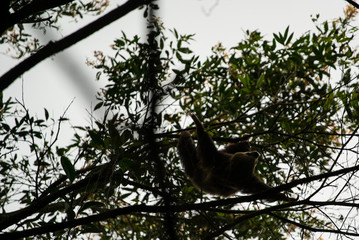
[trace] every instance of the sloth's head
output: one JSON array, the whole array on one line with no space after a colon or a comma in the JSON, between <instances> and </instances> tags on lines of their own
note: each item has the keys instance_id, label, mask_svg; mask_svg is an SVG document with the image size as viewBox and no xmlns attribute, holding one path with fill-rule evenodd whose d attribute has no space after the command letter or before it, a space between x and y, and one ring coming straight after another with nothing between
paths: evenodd
<instances>
[{"instance_id":1,"label":"sloth's head","mask_svg":"<svg viewBox=\"0 0 359 240\"><path fill-rule=\"evenodd\" d=\"M254 170L254 168L257 162L258 156L259 158L259 153L254 151L249 151L251 152L238 152L234 154L231 160L231 163L232 167L236 169L236 171L240 173L241 174L247 175L248 174L252 174Z\"/></svg>"},{"instance_id":2,"label":"sloth's head","mask_svg":"<svg viewBox=\"0 0 359 240\"><path fill-rule=\"evenodd\" d=\"M255 151L252 151L248 152L244 152L245 154L252 157L257 158L259 157L259 153Z\"/></svg>"}]
</instances>

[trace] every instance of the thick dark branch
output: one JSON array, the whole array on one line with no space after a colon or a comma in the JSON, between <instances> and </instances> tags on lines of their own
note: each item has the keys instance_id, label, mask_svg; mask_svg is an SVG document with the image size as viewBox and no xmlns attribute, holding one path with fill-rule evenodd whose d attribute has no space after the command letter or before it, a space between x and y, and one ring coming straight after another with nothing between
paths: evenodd
<instances>
[{"instance_id":1,"label":"thick dark branch","mask_svg":"<svg viewBox=\"0 0 359 240\"><path fill-rule=\"evenodd\" d=\"M157 75L160 62L160 49L157 48L156 37L156 32L154 10L151 6L149 10L148 20L149 22L148 28L149 30L148 35L149 55L147 62L148 67L146 76L144 80L149 86L148 95L151 100L148 105L148 110L149 116L147 120L148 125L145 129L145 140L147 141L149 148L148 157L155 165L156 180L160 189L161 189L164 206L167 210L164 214L164 222L166 230L167 239L173 240L178 239L175 226L175 217L170 209L173 202L170 190L168 189L169 183L164 164L162 160L160 159L158 150L159 146L155 137L155 131L158 126L157 117L158 119L157 107L161 96L158 90L160 90Z\"/></svg>"},{"instance_id":2,"label":"thick dark branch","mask_svg":"<svg viewBox=\"0 0 359 240\"><path fill-rule=\"evenodd\" d=\"M10 14L9 9L10 1L12 0L1 0L0 3L0 37L4 31L2 25L6 25L9 20L10 22Z\"/></svg>"},{"instance_id":3,"label":"thick dark branch","mask_svg":"<svg viewBox=\"0 0 359 240\"><path fill-rule=\"evenodd\" d=\"M359 4L352 0L346 0L346 1L356 8L359 9Z\"/></svg>"},{"instance_id":4,"label":"thick dark branch","mask_svg":"<svg viewBox=\"0 0 359 240\"><path fill-rule=\"evenodd\" d=\"M37 200L33 201L30 205L20 210L14 211L15 212L5 213L0 215L0 229L4 229L20 221L21 220L26 218L31 215L40 211L44 208L50 203L67 194L76 191L78 191L83 188L90 186L90 188L94 186L98 188L103 187L109 180L110 175L107 173L109 168L111 168L111 165L104 165L103 167L93 174L73 184L48 195L41 197ZM118 178L121 176L113 176Z\"/></svg>"},{"instance_id":5,"label":"thick dark branch","mask_svg":"<svg viewBox=\"0 0 359 240\"><path fill-rule=\"evenodd\" d=\"M359 171L359 165L353 167L349 168L342 169L337 171L329 172L322 174L292 181L292 182L276 187L264 192L244 197L245 198L249 197L253 197L253 200L250 199L246 201L253 201L257 199L266 199L267 196L270 196L275 193L287 190L301 184L303 184L318 180L324 179L325 180L330 177L337 176L351 172ZM306 200L302 200L304 201L292 202L280 206L276 206L251 213L242 216L232 223L218 229L206 237L205 239L211 239L222 234L226 231L231 229L241 222L243 221L259 215L268 213L274 210L279 210L279 208L289 207L299 205L301 204L321 206L330 205L335 205L336 202L313 202ZM243 198L233 198L231 199L227 199L216 201L216 204L225 205L224 203L231 204L241 203ZM359 204L349 203L337 203L337 205L344 206L355 207L359 208ZM210 207L216 207L214 205Z\"/></svg>"},{"instance_id":6,"label":"thick dark branch","mask_svg":"<svg viewBox=\"0 0 359 240\"><path fill-rule=\"evenodd\" d=\"M335 230L336 229L328 229L316 228L291 220L278 215L277 214L269 213L269 215L279 219L284 222L300 227L300 228L308 230L312 232L322 232L339 234L349 236L359 236L359 233L346 231L343 231L339 229Z\"/></svg>"},{"instance_id":7,"label":"thick dark branch","mask_svg":"<svg viewBox=\"0 0 359 240\"><path fill-rule=\"evenodd\" d=\"M108 211L92 216L55 224L48 225L43 227L35 228L19 232L6 233L0 234L0 239L15 239L27 237L57 231L63 229L70 228L86 224L93 222L103 221L107 219L114 218L120 215L124 215L132 213L143 212L149 212L154 213L167 211L166 207L155 206L137 205Z\"/></svg>"},{"instance_id":8,"label":"thick dark branch","mask_svg":"<svg viewBox=\"0 0 359 240\"><path fill-rule=\"evenodd\" d=\"M73 1L75 0L59 0L55 1L41 0L36 0L38 1L33 1L29 4L23 7L19 10L7 16L7 18L3 20L0 24L0 33L3 33L5 30L14 25L22 22L29 17L38 13L42 11L45 11L68 3Z\"/></svg>"},{"instance_id":9,"label":"thick dark branch","mask_svg":"<svg viewBox=\"0 0 359 240\"><path fill-rule=\"evenodd\" d=\"M93 222L104 221L108 219L117 217L121 215L133 214L142 213L168 213L168 211L175 212L181 212L195 210L204 210L216 205L219 206L224 205L218 201L213 201L211 202L184 205L178 206L156 206L140 205L132 206L111 210L98 214L87 217L49 225L22 231L16 232L6 233L0 234L0 239L14 239L27 237L46 233L74 227L86 224ZM272 211L277 210L284 207L289 205L281 205L265 209L267 213L267 211ZM262 214L263 210L254 212L252 214L244 215L250 218L253 214ZM299 201L298 203L293 203L290 205L299 205ZM249 197L243 197L237 199L245 199Z\"/></svg>"},{"instance_id":10,"label":"thick dark branch","mask_svg":"<svg viewBox=\"0 0 359 240\"><path fill-rule=\"evenodd\" d=\"M26 218L30 215L43 212L44 208L47 208L50 203L67 194L72 192L87 191L89 190L94 191L103 187L112 180L121 179L123 184L132 184L132 185L158 194L159 190L124 179L123 180L121 171L115 171L111 174L107 174L113 171L115 160L101 165L88 167L88 168L77 170L76 175L80 178L79 176L84 173L89 172L85 178L71 185L62 188L58 190L59 186L64 183L67 178L65 176L60 178L49 186L41 195L38 199L34 199L30 205L22 209L7 213L0 214L0 230L12 225ZM139 147L132 147L126 151L126 154L130 154Z\"/></svg>"},{"instance_id":11,"label":"thick dark branch","mask_svg":"<svg viewBox=\"0 0 359 240\"><path fill-rule=\"evenodd\" d=\"M169 211L178 212L192 210L199 210L204 209L253 201L267 198L275 193L287 190L301 184L303 184L318 180L325 179L329 177L337 176L351 172L358 171L359 169L359 165L353 167L347 168L310 177L296 180L286 184L276 187L264 192L252 195L235 198L224 199L216 201L212 201L199 204L194 204L179 206L168 206L161 208L150 208L154 210L147 210L142 212L169 212ZM86 178L78 183L70 186L43 198L26 208L15 212L7 216L3 215L0 224L3 229L36 212L43 208L45 205L63 195L92 183L91 181L98 181L98 178ZM88 218L80 219L66 223L56 224L50 228L54 227L58 230L65 228L77 226L83 224L82 222L88 223L94 221L99 221L115 217L122 214L126 214L143 210L130 210L117 209L118 212L110 213L98 216L101 220L95 220L97 215L92 216ZM289 207L303 204L324 205L329 204L331 205L336 204L344 206L358 206L350 203L339 203L327 202L323 203L319 202L311 202L306 200L304 201L292 202L277 206L279 208L270 208L273 210L277 210L280 208ZM23 235L26 236L31 236L36 229L34 229L22 232L31 235ZM142 209L144 206L133 206ZM41 230L45 232L38 232L37 234L45 233L47 231ZM18 233L10 233L14 235ZM226 231L226 228L221 230ZM146 208L151 206L145 206Z\"/></svg>"},{"instance_id":12,"label":"thick dark branch","mask_svg":"<svg viewBox=\"0 0 359 240\"><path fill-rule=\"evenodd\" d=\"M54 42L49 42L46 46L41 49L35 54L29 57L13 68L3 75L0 79L0 93L11 84L14 80L27 71L45 59L67 48L80 41L109 24L120 18L139 7L148 3L148 0L129 0L124 4L118 7L105 15L68 36L58 41Z\"/></svg>"},{"instance_id":13,"label":"thick dark branch","mask_svg":"<svg viewBox=\"0 0 359 240\"><path fill-rule=\"evenodd\" d=\"M288 211L289 207L296 207L300 205L313 206L341 206L359 209L359 205L355 203L330 201L324 202L313 201L303 200L304 201L293 202L281 205L277 205L256 211L252 211L237 218L233 222L226 225L222 227L217 229L203 239L209 240L221 235L226 231L233 229L237 225L244 221L255 217L260 215L267 214L273 215L273 212L282 211ZM359 233L355 232L342 231L338 231L331 229L319 229L310 227L303 225L299 226L310 231L319 232L327 232L341 234L351 236L359 236ZM288 219L285 219L292 224L296 223ZM297 225L299 224L294 224Z\"/></svg>"},{"instance_id":14,"label":"thick dark branch","mask_svg":"<svg viewBox=\"0 0 359 240\"><path fill-rule=\"evenodd\" d=\"M176 212L180 212L196 210L206 210L211 207L217 206L218 207L224 205L222 200L208 202L175 206L156 206L140 205L132 206L111 210L87 217L82 218L35 228L23 231L4 233L0 234L0 239L15 239L27 237L46 233L74 227L94 222L103 221L123 215L142 213L165 213L169 211ZM239 223L243 221L262 214L268 214L272 212L278 211L301 205L325 206L332 205L339 206L358 207L358 205L354 203L336 202L323 202L301 201L293 202L286 204L273 206L271 207L253 212L253 211L236 219L233 223L229 224L223 228L218 229L218 231L212 233L211 236L217 236L225 231L230 229ZM237 202L245 202L253 196L247 196L245 197L236 198ZM209 235L208 239L212 239ZM344 234L349 234L345 232Z\"/></svg>"},{"instance_id":15,"label":"thick dark branch","mask_svg":"<svg viewBox=\"0 0 359 240\"><path fill-rule=\"evenodd\" d=\"M352 167L317 175L306 178L295 180L289 183L278 186L267 191L247 196L240 197L236 198L231 198L215 201L203 203L203 205L206 209L208 208L221 206L241 203L254 201L259 199L263 199L267 198L273 194L284 191L288 190L298 185L303 184L322 179L326 179L329 177L337 176L351 172L358 171L359 169L359 165ZM93 183L92 181L97 181L97 178L86 178L77 183L42 198L25 208L11 213L5 214L0 215L0 226L4 229L9 226L30 215L39 211L49 203L57 199L57 198L75 190Z\"/></svg>"},{"instance_id":16,"label":"thick dark branch","mask_svg":"<svg viewBox=\"0 0 359 240\"><path fill-rule=\"evenodd\" d=\"M284 184L270 189L266 191L251 195L242 197L222 199L220 200L208 202L203 203L202 205L206 206L206 209L209 208L221 206L230 205L246 202L254 201L260 199L266 199L274 194L279 192L286 191L298 185L304 184L315 181L335 176L339 176L350 172L354 172L359 170L359 165L348 168L346 168L339 170L325 173L305 178L295 180L289 183ZM292 202L282 205L285 206L292 206L305 201L300 201L296 202ZM315 202L318 204L320 202Z\"/></svg>"}]
</instances>

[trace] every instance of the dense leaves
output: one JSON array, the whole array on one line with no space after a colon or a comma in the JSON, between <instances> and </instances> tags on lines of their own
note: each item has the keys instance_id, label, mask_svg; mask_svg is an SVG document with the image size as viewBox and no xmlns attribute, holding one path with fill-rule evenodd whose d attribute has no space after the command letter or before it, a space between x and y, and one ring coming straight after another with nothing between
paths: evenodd
<instances>
[{"instance_id":1,"label":"dense leaves","mask_svg":"<svg viewBox=\"0 0 359 240\"><path fill-rule=\"evenodd\" d=\"M286 239L289 235L295 238L311 238L316 231L353 236L358 235L351 222L355 216L350 213L351 206L357 210L357 170L345 172L348 167L356 166L357 144L350 148L354 136L358 136L359 83L356 69L358 57L351 46L357 29L350 27L349 17L317 25L317 31L306 33L296 38L289 28L267 40L258 31L248 32L244 40L228 50L220 44L213 48L213 54L203 61L191 51L190 46L193 35L181 35L175 30L167 31L158 19L153 19L149 28L148 39L130 38L124 33L113 44L114 56L104 56L99 51L91 64L100 71L96 77L108 79L108 84L99 94L95 110L104 109L105 114L102 120L94 119L94 125L77 127L72 143L64 147L55 146L60 127L65 118L55 121L45 109L44 119L31 116L22 102L18 111L10 100L1 104L0 159L2 180L1 205L9 214L0 214L0 225L5 229L29 236L23 230L35 228L39 238L59 237L65 235L69 238L99 234L102 239L167 239L170 226L174 228L178 238L189 239L233 238ZM260 201L260 196L254 196L223 199L203 193L193 187L184 174L175 147L179 132L187 128L190 122L185 112L194 112L202 119L219 147L229 142L234 142L249 136L252 145L261 155L256 171L263 180L273 187L291 182L285 189L298 197L298 201L291 203L268 203ZM8 210L8 205L15 202L22 204L23 210L12 212ZM326 173L340 169L344 171L330 179ZM19 150L29 146L29 154ZM173 222L173 226L166 224L168 216ZM340 214L350 212L344 217ZM346 152L347 158L341 157Z\"/></svg>"}]
</instances>

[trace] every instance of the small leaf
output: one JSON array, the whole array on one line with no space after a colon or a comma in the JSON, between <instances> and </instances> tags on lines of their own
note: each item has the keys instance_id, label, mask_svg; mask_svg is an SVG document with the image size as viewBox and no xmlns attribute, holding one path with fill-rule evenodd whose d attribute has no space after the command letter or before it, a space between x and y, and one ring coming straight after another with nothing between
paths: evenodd
<instances>
[{"instance_id":1,"label":"small leaf","mask_svg":"<svg viewBox=\"0 0 359 240\"><path fill-rule=\"evenodd\" d=\"M261 75L257 81L256 86L258 88L260 88L263 84L265 82L265 78L264 74L261 74Z\"/></svg>"},{"instance_id":2,"label":"small leaf","mask_svg":"<svg viewBox=\"0 0 359 240\"><path fill-rule=\"evenodd\" d=\"M93 143L97 146L104 146L105 144L99 133L92 130L91 131L90 129L89 134L91 138Z\"/></svg>"},{"instance_id":3,"label":"small leaf","mask_svg":"<svg viewBox=\"0 0 359 240\"><path fill-rule=\"evenodd\" d=\"M45 119L48 120L49 116L49 114L46 108L44 108L45 115Z\"/></svg>"},{"instance_id":4,"label":"small leaf","mask_svg":"<svg viewBox=\"0 0 359 240\"><path fill-rule=\"evenodd\" d=\"M275 40L280 43L281 41L280 37L276 34L274 32L273 35L274 39L272 40Z\"/></svg>"},{"instance_id":5,"label":"small leaf","mask_svg":"<svg viewBox=\"0 0 359 240\"><path fill-rule=\"evenodd\" d=\"M100 102L97 104L96 105L94 108L94 110L96 110L102 107L103 106L103 102Z\"/></svg>"},{"instance_id":6,"label":"small leaf","mask_svg":"<svg viewBox=\"0 0 359 240\"><path fill-rule=\"evenodd\" d=\"M73 165L69 159L67 157L63 156L61 158L61 164L65 172L67 177L69 178L72 183L75 178L75 169Z\"/></svg>"},{"instance_id":7,"label":"small leaf","mask_svg":"<svg viewBox=\"0 0 359 240\"><path fill-rule=\"evenodd\" d=\"M287 40L285 44L285 45L289 45L294 35L294 33L290 34L290 35Z\"/></svg>"}]
</instances>

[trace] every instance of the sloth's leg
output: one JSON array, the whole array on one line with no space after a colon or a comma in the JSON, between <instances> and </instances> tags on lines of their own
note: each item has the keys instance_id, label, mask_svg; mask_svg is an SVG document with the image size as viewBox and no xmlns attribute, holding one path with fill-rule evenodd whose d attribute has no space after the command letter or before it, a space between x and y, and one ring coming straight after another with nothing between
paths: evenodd
<instances>
[{"instance_id":1,"label":"sloth's leg","mask_svg":"<svg viewBox=\"0 0 359 240\"><path fill-rule=\"evenodd\" d=\"M185 173L191 178L193 178L198 169L199 161L197 157L196 148L193 141L191 134L188 132L182 132L177 145L178 152L185 170Z\"/></svg>"}]
</instances>

